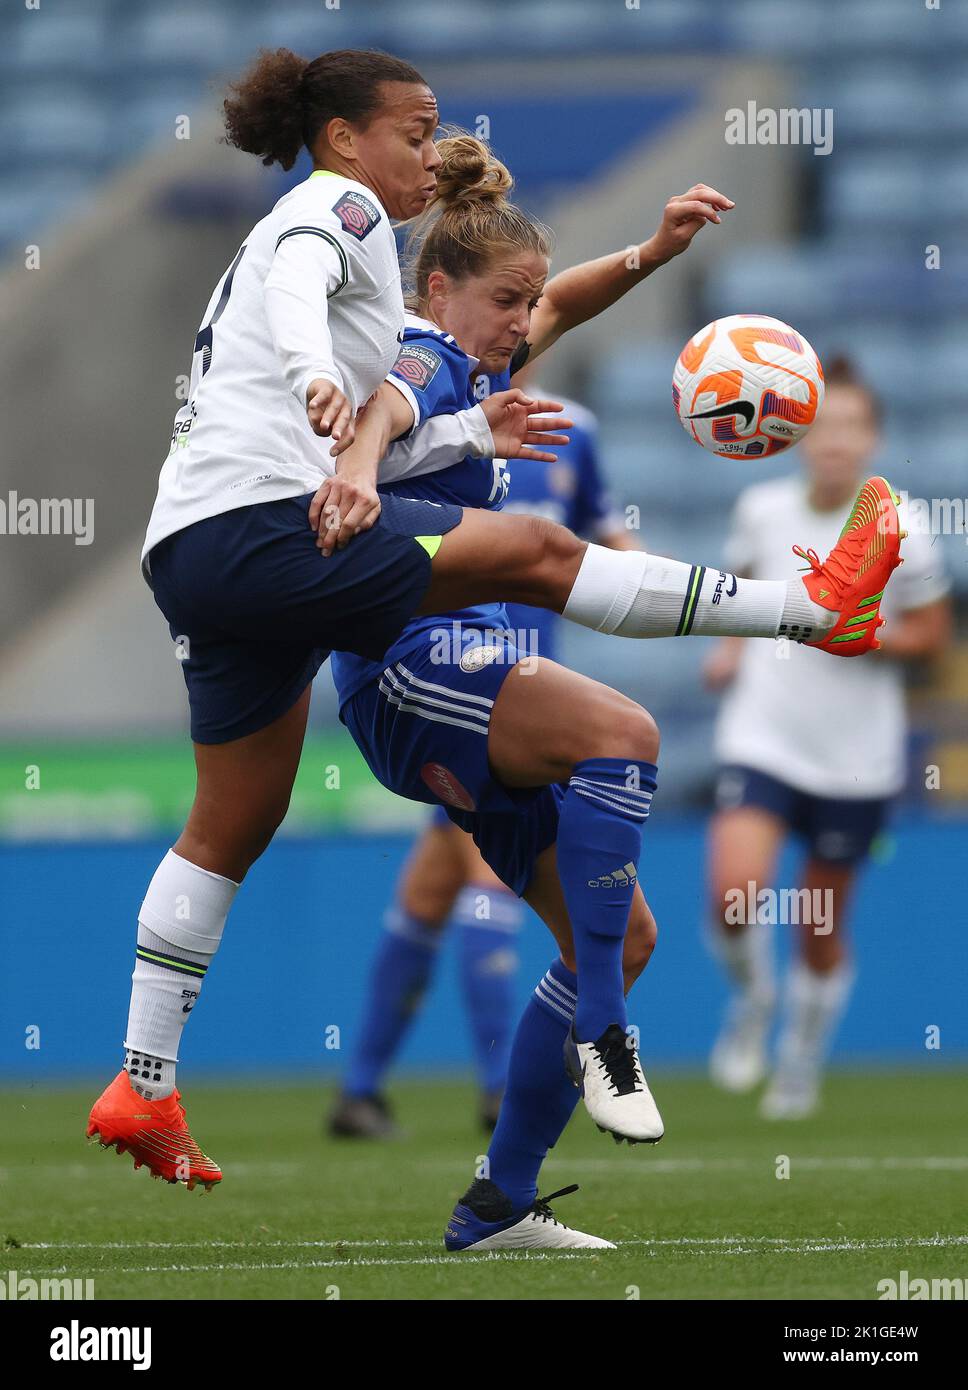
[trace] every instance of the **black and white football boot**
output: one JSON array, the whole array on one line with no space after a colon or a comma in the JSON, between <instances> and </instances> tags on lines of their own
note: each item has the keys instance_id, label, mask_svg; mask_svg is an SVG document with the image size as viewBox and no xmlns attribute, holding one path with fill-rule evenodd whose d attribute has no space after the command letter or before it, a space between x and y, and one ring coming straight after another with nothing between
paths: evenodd
<instances>
[{"instance_id":1,"label":"black and white football boot","mask_svg":"<svg viewBox=\"0 0 968 1390\"><path fill-rule=\"evenodd\" d=\"M578 1042L573 1024L564 1045L564 1055L567 1071L583 1097L586 1109L601 1131L611 1133L616 1143L657 1143L664 1135L664 1125L644 1076L633 1038L617 1023L613 1023L595 1042Z\"/></svg>"},{"instance_id":2,"label":"black and white football boot","mask_svg":"<svg viewBox=\"0 0 968 1390\"><path fill-rule=\"evenodd\" d=\"M615 1249L612 1242L567 1227L556 1219L550 1207L550 1201L579 1190L577 1185L571 1185L545 1197L537 1197L529 1207L515 1212L511 1201L497 1184L485 1179L477 1179L456 1205L444 1233L445 1248L451 1252L600 1249Z\"/></svg>"},{"instance_id":3,"label":"black and white football boot","mask_svg":"<svg viewBox=\"0 0 968 1390\"><path fill-rule=\"evenodd\" d=\"M332 1137L377 1140L386 1140L400 1137L400 1132L394 1121L390 1107L385 1097L379 1094L357 1097L339 1094L329 1115L324 1121L324 1127Z\"/></svg>"}]
</instances>

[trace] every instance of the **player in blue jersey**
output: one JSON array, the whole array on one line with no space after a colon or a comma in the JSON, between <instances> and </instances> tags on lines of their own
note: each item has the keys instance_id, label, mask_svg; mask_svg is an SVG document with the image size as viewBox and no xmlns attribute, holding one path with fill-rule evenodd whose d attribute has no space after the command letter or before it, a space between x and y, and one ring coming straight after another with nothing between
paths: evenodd
<instances>
[{"instance_id":1,"label":"player in blue jersey","mask_svg":"<svg viewBox=\"0 0 968 1390\"><path fill-rule=\"evenodd\" d=\"M540 649L521 652L503 605L491 604L414 619L378 663L342 653L331 660L343 719L376 777L397 794L444 807L453 823L471 834L484 860L512 893L528 902L550 928L560 949L522 1018L507 1065L507 1086L484 1170L459 1203L446 1237L449 1248L586 1247L609 1243L554 1222L537 1196L537 1177L544 1156L559 1137L581 1093L597 1126L628 1142L658 1142L664 1129L627 1027L625 992L647 962L656 928L636 878L642 833L656 785L657 730L648 713L619 693L555 664ZM451 173L430 228L416 237L413 307L393 375L406 382L422 422L454 413L508 385L513 343L493 302L506 296L496 285L540 276L548 252L546 231L506 200L511 176L479 141L465 135L443 143ZM504 460L467 458L391 486L430 500L500 510L509 491L509 470ZM388 451L392 465L396 448L415 448L412 436Z\"/></svg>"},{"instance_id":2,"label":"player in blue jersey","mask_svg":"<svg viewBox=\"0 0 968 1390\"><path fill-rule=\"evenodd\" d=\"M440 805L412 849L384 919L384 930L369 976L367 997L343 1088L329 1121L330 1132L340 1137L385 1138L395 1131L381 1084L419 1010L434 971L446 925L451 921L456 930L460 985L471 1033L480 1095L480 1118L486 1129L494 1129L503 1092L514 1019L515 938L525 915L522 901L506 887L482 857L471 837L454 824ZM636 548L629 531L610 501L602 475L595 417L578 403L566 399L562 405L571 422L568 444L557 447L557 460L515 461L505 510L545 517L603 545L619 549ZM554 612L510 603L505 608L515 647L524 660L533 655L556 660L558 619ZM533 368L527 367L515 375L515 383L540 397L547 394L531 380Z\"/></svg>"}]
</instances>

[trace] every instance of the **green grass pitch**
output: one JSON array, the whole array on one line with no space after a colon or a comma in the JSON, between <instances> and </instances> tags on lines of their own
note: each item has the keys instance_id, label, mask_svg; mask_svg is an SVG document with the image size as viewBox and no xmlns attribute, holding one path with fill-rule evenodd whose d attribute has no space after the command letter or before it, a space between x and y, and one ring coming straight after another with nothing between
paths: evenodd
<instances>
[{"instance_id":1,"label":"green grass pitch","mask_svg":"<svg viewBox=\"0 0 968 1390\"><path fill-rule=\"evenodd\" d=\"M561 1220L616 1241L618 1250L539 1256L446 1255L440 1242L445 1221L486 1143L475 1125L472 1087L455 1081L408 1081L392 1090L405 1138L383 1145L323 1139L320 1120L330 1089L306 1085L188 1086L189 1117L197 1140L223 1165L224 1181L211 1195L158 1183L124 1157L87 1144L82 1133L94 1089L0 1091L0 1236L5 1241L0 1276L93 1278L95 1298L168 1299L751 1299L874 1299L881 1278L968 1276L968 1230L963 1199L968 1168L963 1072L897 1073L832 1074L821 1117L794 1125L758 1121L753 1099L723 1097L697 1076L653 1076L668 1135L658 1147L618 1147L595 1129L581 1107L543 1170L543 1193L576 1181L582 1190L555 1205Z\"/></svg>"}]
</instances>

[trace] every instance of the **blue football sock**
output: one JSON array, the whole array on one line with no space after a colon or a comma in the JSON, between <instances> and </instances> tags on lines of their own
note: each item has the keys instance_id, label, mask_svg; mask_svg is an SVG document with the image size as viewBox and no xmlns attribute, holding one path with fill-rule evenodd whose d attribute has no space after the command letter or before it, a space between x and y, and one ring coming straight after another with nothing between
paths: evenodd
<instances>
[{"instance_id":1,"label":"blue football sock","mask_svg":"<svg viewBox=\"0 0 968 1390\"><path fill-rule=\"evenodd\" d=\"M625 1028L627 1022L622 969L623 944L635 885L643 828L656 786L657 766L647 762L603 757L576 764L561 806L557 842L558 871L571 922L579 983L575 1022L578 1041L596 1041L613 1022Z\"/></svg>"},{"instance_id":2,"label":"blue football sock","mask_svg":"<svg viewBox=\"0 0 968 1390\"><path fill-rule=\"evenodd\" d=\"M488 1150L486 1176L500 1187L510 1199L516 1211L526 1209L536 1197L538 1172L549 1149L557 1142L575 1108L580 1095L564 1068L563 1047L572 1020L576 994L576 977L558 958L537 986L524 1011L513 1040L500 1115Z\"/></svg>"},{"instance_id":3,"label":"blue football sock","mask_svg":"<svg viewBox=\"0 0 968 1390\"><path fill-rule=\"evenodd\" d=\"M356 1097L378 1093L384 1075L398 1051L408 1029L420 1006L434 967L442 934L395 906L388 910L384 923L385 928L370 972L368 994L361 1021L359 1039L352 1056L344 1087L345 1094Z\"/></svg>"},{"instance_id":4,"label":"blue football sock","mask_svg":"<svg viewBox=\"0 0 968 1390\"><path fill-rule=\"evenodd\" d=\"M461 983L472 1034L479 1084L485 1092L501 1091L506 1078L514 1012L514 977L517 966L515 938L523 920L524 908L517 896L505 888L470 884L460 893L453 917L458 927L459 965Z\"/></svg>"}]
</instances>

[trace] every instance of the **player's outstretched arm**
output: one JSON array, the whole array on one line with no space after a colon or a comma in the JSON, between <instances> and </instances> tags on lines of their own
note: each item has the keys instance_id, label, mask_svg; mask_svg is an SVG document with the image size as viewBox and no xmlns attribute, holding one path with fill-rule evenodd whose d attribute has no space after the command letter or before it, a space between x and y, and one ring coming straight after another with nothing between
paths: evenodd
<instances>
[{"instance_id":1,"label":"player's outstretched arm","mask_svg":"<svg viewBox=\"0 0 968 1390\"><path fill-rule=\"evenodd\" d=\"M669 198L655 234L642 243L572 267L552 277L532 314L529 338L531 360L549 347L564 333L604 311L659 267L686 250L699 229L708 222L721 223L720 214L734 208L734 202L706 184L698 183L684 193Z\"/></svg>"}]
</instances>

